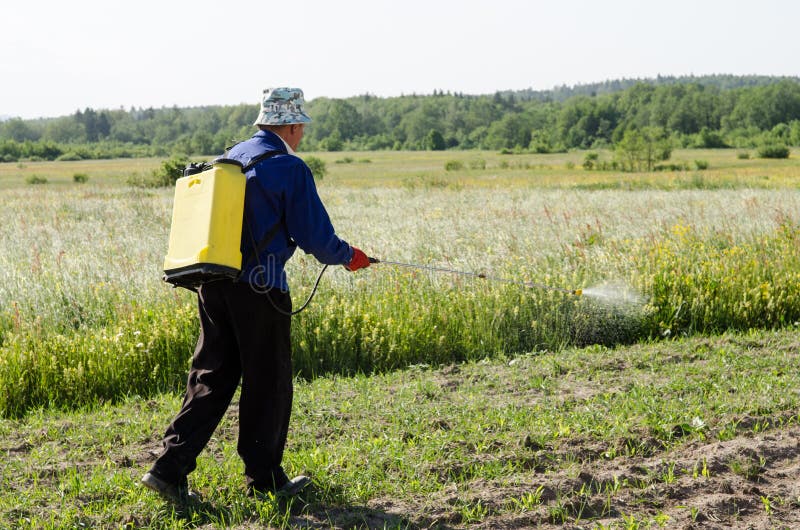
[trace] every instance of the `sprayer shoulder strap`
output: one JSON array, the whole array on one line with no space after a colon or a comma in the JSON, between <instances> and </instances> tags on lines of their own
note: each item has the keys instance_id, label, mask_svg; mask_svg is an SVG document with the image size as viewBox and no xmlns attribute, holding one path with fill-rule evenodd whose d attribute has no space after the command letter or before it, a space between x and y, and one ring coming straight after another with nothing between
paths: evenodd
<instances>
[{"instance_id":1,"label":"sprayer shoulder strap","mask_svg":"<svg viewBox=\"0 0 800 530\"><path fill-rule=\"evenodd\" d=\"M260 255L267 247L282 229L283 225L283 218L279 219L276 223L261 240L257 245L249 223L245 213L245 223L253 250L254 254L248 258L247 262L241 266L243 270L254 259L258 261Z\"/></svg>"},{"instance_id":2,"label":"sprayer shoulder strap","mask_svg":"<svg viewBox=\"0 0 800 530\"><path fill-rule=\"evenodd\" d=\"M258 244L256 242L246 212L244 217L245 227L248 232L254 254L242 266L243 270L254 259L259 261L259 256L267 247L282 229L283 225L283 217L281 217L269 231L265 235ZM262 161L284 152L277 150L270 150L258 155L252 159L241 169L244 174Z\"/></svg>"},{"instance_id":3,"label":"sprayer shoulder strap","mask_svg":"<svg viewBox=\"0 0 800 530\"><path fill-rule=\"evenodd\" d=\"M258 155L250 160L247 164L242 167L242 172L245 173L251 169L256 165L262 161L272 157L279 154L283 154L285 152L278 150L270 150Z\"/></svg>"}]
</instances>

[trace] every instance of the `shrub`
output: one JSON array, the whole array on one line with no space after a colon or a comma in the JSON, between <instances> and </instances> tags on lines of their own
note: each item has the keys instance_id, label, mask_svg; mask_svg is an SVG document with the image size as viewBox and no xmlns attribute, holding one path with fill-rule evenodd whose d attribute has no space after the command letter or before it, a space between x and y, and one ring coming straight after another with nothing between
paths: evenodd
<instances>
[{"instance_id":1,"label":"shrub","mask_svg":"<svg viewBox=\"0 0 800 530\"><path fill-rule=\"evenodd\" d=\"M27 177L26 178L26 183L34 185L39 184L45 184L48 182L47 178L35 174Z\"/></svg>"},{"instance_id":2,"label":"shrub","mask_svg":"<svg viewBox=\"0 0 800 530\"><path fill-rule=\"evenodd\" d=\"M345 158L335 160L336 165L337 164L349 164L354 162L354 158L347 156L349 157L343 157Z\"/></svg>"},{"instance_id":3,"label":"shrub","mask_svg":"<svg viewBox=\"0 0 800 530\"><path fill-rule=\"evenodd\" d=\"M311 171L315 178L320 179L324 178L327 171L326 165L324 161L317 157L313 156L309 156L304 158L305 162Z\"/></svg>"},{"instance_id":4,"label":"shrub","mask_svg":"<svg viewBox=\"0 0 800 530\"><path fill-rule=\"evenodd\" d=\"M541 154L548 154L554 151L549 144L541 142L532 143L530 148L534 153Z\"/></svg>"},{"instance_id":5,"label":"shrub","mask_svg":"<svg viewBox=\"0 0 800 530\"><path fill-rule=\"evenodd\" d=\"M709 167L709 162L706 160L695 160L694 163L697 170L707 170Z\"/></svg>"},{"instance_id":6,"label":"shrub","mask_svg":"<svg viewBox=\"0 0 800 530\"><path fill-rule=\"evenodd\" d=\"M594 169L597 163L599 158L599 154L595 152L587 152L584 158L583 165L584 170L590 170Z\"/></svg>"},{"instance_id":7,"label":"shrub","mask_svg":"<svg viewBox=\"0 0 800 530\"><path fill-rule=\"evenodd\" d=\"M87 174L83 173L76 173L74 174L73 175L73 181L76 183L85 183L87 182L89 178Z\"/></svg>"},{"instance_id":8,"label":"shrub","mask_svg":"<svg viewBox=\"0 0 800 530\"><path fill-rule=\"evenodd\" d=\"M153 171L152 176L155 186L167 186L174 185L178 178L182 177L184 168L190 163L187 155L180 155L174 155L162 163L160 168Z\"/></svg>"},{"instance_id":9,"label":"shrub","mask_svg":"<svg viewBox=\"0 0 800 530\"><path fill-rule=\"evenodd\" d=\"M790 154L790 151L788 146L780 144L765 144L758 148L758 154L760 158L783 159L788 158Z\"/></svg>"},{"instance_id":10,"label":"shrub","mask_svg":"<svg viewBox=\"0 0 800 530\"><path fill-rule=\"evenodd\" d=\"M446 171L456 171L464 169L464 165L461 161L455 160L450 160L446 162L444 167Z\"/></svg>"},{"instance_id":11,"label":"shrub","mask_svg":"<svg viewBox=\"0 0 800 530\"><path fill-rule=\"evenodd\" d=\"M741 152L737 153L737 158L743 160L751 159L750 158L750 153L745 151L743 152Z\"/></svg>"},{"instance_id":12,"label":"shrub","mask_svg":"<svg viewBox=\"0 0 800 530\"><path fill-rule=\"evenodd\" d=\"M182 177L184 168L189 164L188 156L180 154L181 155L174 155L168 159L162 162L161 167L147 176L132 175L128 180L128 184L133 186L146 188L153 187L165 187L174 185L178 178Z\"/></svg>"},{"instance_id":13,"label":"shrub","mask_svg":"<svg viewBox=\"0 0 800 530\"><path fill-rule=\"evenodd\" d=\"M682 163L659 164L653 167L653 171L687 171L690 169L688 163L684 162Z\"/></svg>"},{"instance_id":14,"label":"shrub","mask_svg":"<svg viewBox=\"0 0 800 530\"><path fill-rule=\"evenodd\" d=\"M463 183L448 177L442 177L425 174L419 174L413 177L408 177L403 180L402 183L404 187L410 190L421 188L424 189L447 189L455 191L459 191L463 189Z\"/></svg>"},{"instance_id":15,"label":"shrub","mask_svg":"<svg viewBox=\"0 0 800 530\"><path fill-rule=\"evenodd\" d=\"M695 147L702 148L724 148L729 147L719 131L710 131L707 127L703 127L701 131L699 132L695 143Z\"/></svg>"},{"instance_id":16,"label":"shrub","mask_svg":"<svg viewBox=\"0 0 800 530\"><path fill-rule=\"evenodd\" d=\"M184 155L174 155L167 160L163 162L160 169L154 172L154 176L161 179L164 183L163 185L174 185L178 178L182 177L184 169L189 163L188 157Z\"/></svg>"}]
</instances>

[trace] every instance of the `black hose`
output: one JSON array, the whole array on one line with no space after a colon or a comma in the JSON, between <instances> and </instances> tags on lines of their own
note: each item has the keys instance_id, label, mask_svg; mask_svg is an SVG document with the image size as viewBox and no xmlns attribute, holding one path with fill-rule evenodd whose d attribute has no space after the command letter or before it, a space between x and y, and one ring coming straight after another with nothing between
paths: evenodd
<instances>
[{"instance_id":1,"label":"black hose","mask_svg":"<svg viewBox=\"0 0 800 530\"><path fill-rule=\"evenodd\" d=\"M323 275L327 269L329 265L324 265L318 275L310 294L306 300L299 309L292 311L286 311L278 307L269 295L267 297L275 310L280 314L287 316L293 316L299 313L305 309L309 304L312 299L315 295L319 284Z\"/></svg>"}]
</instances>

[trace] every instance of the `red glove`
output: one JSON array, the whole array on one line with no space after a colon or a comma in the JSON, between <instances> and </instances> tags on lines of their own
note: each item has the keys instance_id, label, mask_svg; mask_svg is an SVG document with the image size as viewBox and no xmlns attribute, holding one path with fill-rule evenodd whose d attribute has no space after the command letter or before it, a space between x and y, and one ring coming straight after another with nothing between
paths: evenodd
<instances>
[{"instance_id":1,"label":"red glove","mask_svg":"<svg viewBox=\"0 0 800 530\"><path fill-rule=\"evenodd\" d=\"M353 251L353 255L351 261L344 267L350 271L355 271L359 269L369 267L370 263L369 259L365 253L361 250L355 247L351 246Z\"/></svg>"}]
</instances>

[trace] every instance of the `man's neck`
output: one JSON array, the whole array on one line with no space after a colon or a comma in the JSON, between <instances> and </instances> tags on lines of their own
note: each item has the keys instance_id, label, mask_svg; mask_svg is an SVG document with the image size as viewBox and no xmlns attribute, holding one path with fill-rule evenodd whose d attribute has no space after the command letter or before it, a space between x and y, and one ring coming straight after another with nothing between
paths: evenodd
<instances>
[{"instance_id":1,"label":"man's neck","mask_svg":"<svg viewBox=\"0 0 800 530\"><path fill-rule=\"evenodd\" d=\"M294 155L296 154L295 152L285 139L284 139L279 135L277 135L281 140L284 144L286 148L288 154Z\"/></svg>"},{"instance_id":2,"label":"man's neck","mask_svg":"<svg viewBox=\"0 0 800 530\"><path fill-rule=\"evenodd\" d=\"M266 128L260 128L260 130L265 132L269 132L280 138L284 145L288 154L296 155L296 154L293 148L289 144L279 133L280 132Z\"/></svg>"}]
</instances>

